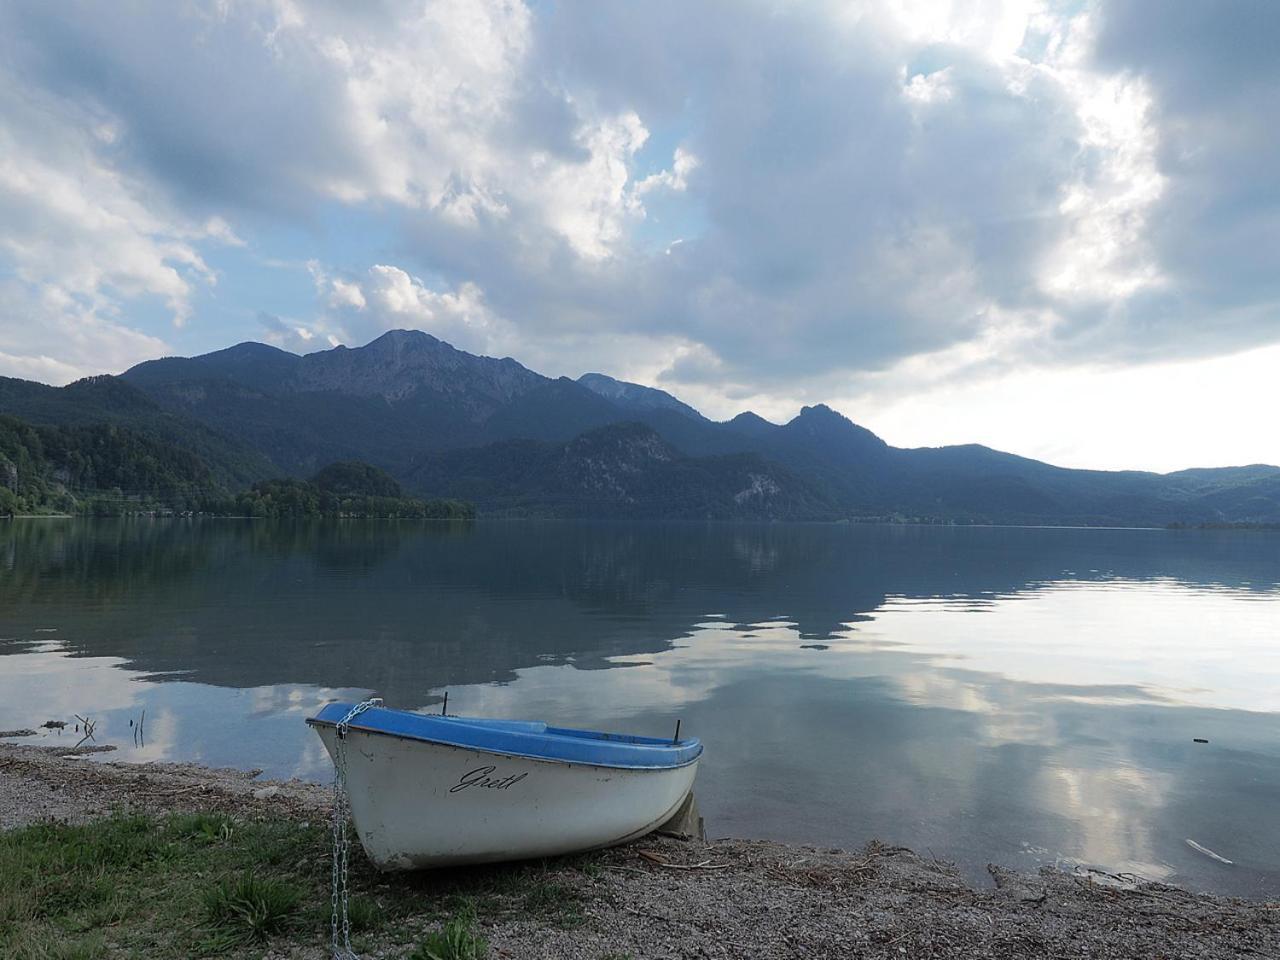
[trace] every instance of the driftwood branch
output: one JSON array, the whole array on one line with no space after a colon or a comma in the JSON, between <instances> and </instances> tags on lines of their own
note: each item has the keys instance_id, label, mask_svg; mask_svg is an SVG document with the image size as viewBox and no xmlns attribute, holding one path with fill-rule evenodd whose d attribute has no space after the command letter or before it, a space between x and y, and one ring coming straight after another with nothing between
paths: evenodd
<instances>
[{"instance_id":1,"label":"driftwood branch","mask_svg":"<svg viewBox=\"0 0 1280 960\"><path fill-rule=\"evenodd\" d=\"M638 850L638 855L647 861L661 867L678 870L719 870L726 869L731 865L726 863L717 863L707 860L694 864L683 864L673 863L657 852L644 850Z\"/></svg>"}]
</instances>

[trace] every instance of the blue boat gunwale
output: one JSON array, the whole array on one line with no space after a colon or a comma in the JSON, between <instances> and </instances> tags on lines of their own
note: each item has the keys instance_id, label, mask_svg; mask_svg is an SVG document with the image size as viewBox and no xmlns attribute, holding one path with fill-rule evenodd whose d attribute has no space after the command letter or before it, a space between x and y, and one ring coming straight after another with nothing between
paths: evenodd
<instances>
[{"instance_id":1,"label":"blue boat gunwale","mask_svg":"<svg viewBox=\"0 0 1280 960\"><path fill-rule=\"evenodd\" d=\"M539 722L429 715L385 708L372 708L359 715L348 727L353 730L405 740L464 749L482 753L556 763L571 763L618 769L651 770L677 769L697 762L704 748L698 738L685 738L678 741L632 735L556 727ZM335 727L353 705L333 702L305 721L313 727Z\"/></svg>"}]
</instances>

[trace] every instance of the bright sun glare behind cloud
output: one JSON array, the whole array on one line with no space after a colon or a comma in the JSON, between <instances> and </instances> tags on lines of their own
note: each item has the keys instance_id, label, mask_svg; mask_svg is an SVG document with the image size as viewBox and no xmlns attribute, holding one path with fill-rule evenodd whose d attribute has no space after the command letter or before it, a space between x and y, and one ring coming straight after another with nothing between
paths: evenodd
<instances>
[{"instance_id":1,"label":"bright sun glare behind cloud","mask_svg":"<svg viewBox=\"0 0 1280 960\"><path fill-rule=\"evenodd\" d=\"M1276 401L1273 383L1280 368L1280 347L1272 346L1225 357L1122 369L1054 369L1010 374L996 379L951 384L885 404L854 398L839 405L898 446L930 446L974 442L979 423L984 444L1063 466L1104 469L1142 468L1163 472L1198 466L1280 463L1280 438L1262 422Z\"/></svg>"}]
</instances>

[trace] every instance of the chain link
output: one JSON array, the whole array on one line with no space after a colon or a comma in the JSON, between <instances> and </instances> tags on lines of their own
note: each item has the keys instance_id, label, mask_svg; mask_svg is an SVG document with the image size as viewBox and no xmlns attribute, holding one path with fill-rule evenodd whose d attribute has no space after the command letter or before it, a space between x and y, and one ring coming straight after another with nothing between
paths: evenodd
<instances>
[{"instance_id":1,"label":"chain link","mask_svg":"<svg viewBox=\"0 0 1280 960\"><path fill-rule=\"evenodd\" d=\"M346 737L351 721L366 710L381 705L383 701L379 698L372 698L355 705L335 727L335 732L332 833L333 837L331 911L331 943L333 960L360 960L351 948L350 934L348 872L350 844L348 830L350 803L347 785L346 752Z\"/></svg>"}]
</instances>

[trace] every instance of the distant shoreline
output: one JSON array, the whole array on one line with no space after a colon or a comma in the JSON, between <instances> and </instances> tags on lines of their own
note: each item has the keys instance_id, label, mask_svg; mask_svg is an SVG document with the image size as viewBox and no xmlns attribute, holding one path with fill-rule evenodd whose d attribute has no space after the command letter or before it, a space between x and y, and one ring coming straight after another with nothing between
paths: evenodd
<instances>
[{"instance_id":1,"label":"distant shoreline","mask_svg":"<svg viewBox=\"0 0 1280 960\"><path fill-rule=\"evenodd\" d=\"M1199 531L1254 532L1280 532L1280 524L1258 523L1218 523L1146 525L1036 523L985 523L981 522L873 519L797 520L654 518L613 518L479 515L472 517L399 517L331 516L268 517L214 513L170 513L140 511L109 516L60 513L15 514L0 517L1 520L61 519L70 520L109 520L132 519L163 520L224 520L287 523L327 521L359 522L464 523L549 523L695 526L699 525L750 526L797 525L806 526L870 526L997 529L1195 532Z\"/></svg>"}]
</instances>

